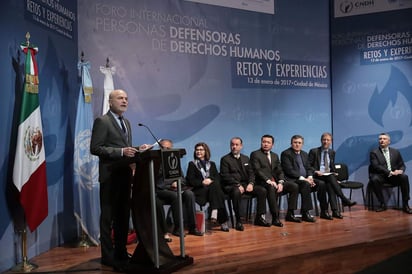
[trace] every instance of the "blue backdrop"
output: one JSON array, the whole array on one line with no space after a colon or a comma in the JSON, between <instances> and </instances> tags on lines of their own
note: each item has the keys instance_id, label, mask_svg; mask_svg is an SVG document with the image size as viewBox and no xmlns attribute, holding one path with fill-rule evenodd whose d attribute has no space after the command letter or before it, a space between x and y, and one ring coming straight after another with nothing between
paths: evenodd
<instances>
[{"instance_id":1,"label":"blue backdrop","mask_svg":"<svg viewBox=\"0 0 412 274\"><path fill-rule=\"evenodd\" d=\"M49 201L49 215L37 230L28 236L29 258L60 244L77 239L77 225L73 215L73 142L75 113L79 86L77 64L81 51L90 63L94 89L93 107L95 116L101 115L104 77L99 68L106 65L107 57L111 66L115 66L114 87L125 89L129 94L129 109L126 115L132 121L135 145L154 142L145 128L136 126L139 122L148 125L159 138L172 138L178 147L187 148L188 155L183 159L183 169L191 159L194 143L206 141L211 147L213 160L219 162L221 156L229 151L229 139L236 135L244 138L244 153L248 154L260 146L260 136L269 132L276 137L275 151L279 152L288 147L291 135L299 133L306 137L306 149L318 145L321 132L331 130L331 108L329 58L328 0L311 3L302 0L290 1L275 1L274 14L173 0L71 1L47 2L39 1L7 1L2 4L1 30L3 35L0 39L7 50L1 51L2 87L5 99L0 102L3 119L0 125L4 130L0 147L2 198L0 202L1 219L0 228L1 245L7 247L0 252L0 271L10 267L21 259L18 233L14 233L19 215L14 193L10 193L10 176L15 147L16 117L20 103L22 58L18 48L28 30L31 34L31 41L39 46L38 62L40 67L40 101L44 125Z\"/></svg>"},{"instance_id":2,"label":"blue backdrop","mask_svg":"<svg viewBox=\"0 0 412 274\"><path fill-rule=\"evenodd\" d=\"M166 6L163 0L139 1L126 0L114 1L79 1L79 50L85 52L92 64L91 73L94 81L95 93L94 115L101 114L104 76L99 70L109 57L111 67L115 65L114 87L125 89L129 94L129 109L126 114L132 122L135 146L142 143L153 143L153 139L144 127L137 127L138 122L148 125L158 138L172 138L176 146L186 148L189 155L183 159L184 168L192 157L194 144L200 141L208 142L212 151L212 159L217 162L229 149L229 139L233 136L240 136L245 140L244 151L246 155L260 146L260 136L266 133L274 134L276 141L275 149L278 153L289 146L291 136L298 133L305 136L307 148L318 144L321 132L331 130L331 102L329 82L329 56L328 1L319 1L315 4L304 1L275 1L275 14L269 14L194 3L187 1L168 1Z\"/></svg>"},{"instance_id":3,"label":"blue backdrop","mask_svg":"<svg viewBox=\"0 0 412 274\"><path fill-rule=\"evenodd\" d=\"M388 132L391 136L391 145L400 150L407 165L407 172L412 171L412 153L411 149L412 127L412 27L412 8L386 12L366 13L377 8L381 5L385 5L386 1L377 1L374 6L364 7L364 14L356 16L349 14L357 11L355 6L346 6L347 15L339 17L339 12L332 12L331 28L332 94L334 144L337 151L337 160L346 162L349 166L351 177L364 182L368 181L369 150L378 146L378 135L382 132ZM393 2L393 7L404 8L401 3ZM335 1L338 5L335 10L339 8L339 3L348 4L344 1Z\"/></svg>"},{"instance_id":4,"label":"blue backdrop","mask_svg":"<svg viewBox=\"0 0 412 274\"><path fill-rule=\"evenodd\" d=\"M32 36L31 41L39 46L40 102L44 127L49 199L49 216L35 232L28 235L29 258L56 246L77 239L77 225L73 215L73 144L75 112L79 87L77 64L81 52L85 53L85 60L90 62L94 88L93 107L94 116L101 115L104 77L98 67L106 65L106 59L115 67L114 86L129 92L129 109L126 114L132 123L135 145L154 142L145 128L136 126L139 122L148 125L158 138L172 138L178 147L186 148L188 154L183 160L183 169L192 157L194 143L206 141L211 147L213 160L219 163L220 157L229 151L229 138L240 135L244 140L244 154L259 148L261 135L268 133L276 137L275 153L288 148L292 134L302 134L305 138L305 151L319 145L321 132L333 130L338 159L348 162L353 176L366 180L364 169L370 147L376 144L376 133L383 131L391 132L394 145L401 148L407 161L411 156L409 148L411 118L410 103L411 64L409 59L386 60L382 57L373 65L368 51L376 48L361 47L368 39L368 33L411 31L411 10L334 18L329 25L329 1L280 0L274 2L274 13L269 13L175 0L123 0L119 1L99 0L58 1L60 6L51 6L51 1L19 1L7 0L2 3L0 22L1 40L4 50L0 51L1 89L4 95L0 103L2 135L0 145L1 188L0 217L0 272L8 269L21 259L19 234L13 231L21 227L21 214L11 185L11 170L14 158L16 127L21 95L23 56L18 47L28 30ZM330 38L330 25L334 34ZM332 53L328 50L332 40Z\"/></svg>"}]
</instances>

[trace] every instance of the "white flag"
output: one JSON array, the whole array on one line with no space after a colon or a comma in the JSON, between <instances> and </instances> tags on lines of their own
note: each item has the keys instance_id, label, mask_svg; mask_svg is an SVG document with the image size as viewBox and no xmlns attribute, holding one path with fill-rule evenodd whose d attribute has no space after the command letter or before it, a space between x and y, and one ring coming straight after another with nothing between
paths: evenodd
<instances>
[{"instance_id":1,"label":"white flag","mask_svg":"<svg viewBox=\"0 0 412 274\"><path fill-rule=\"evenodd\" d=\"M105 75L104 82L104 93L103 102L102 113L103 115L107 113L109 109L109 102L108 104L109 96L110 92L114 90L113 78L113 74L114 76L116 70L115 67L100 66L100 71Z\"/></svg>"}]
</instances>

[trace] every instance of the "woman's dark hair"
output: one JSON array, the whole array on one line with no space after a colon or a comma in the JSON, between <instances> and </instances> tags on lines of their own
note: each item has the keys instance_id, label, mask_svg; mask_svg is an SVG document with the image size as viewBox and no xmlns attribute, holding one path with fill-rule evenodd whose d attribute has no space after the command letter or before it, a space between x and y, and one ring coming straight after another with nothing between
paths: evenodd
<instances>
[{"instance_id":1,"label":"woman's dark hair","mask_svg":"<svg viewBox=\"0 0 412 274\"><path fill-rule=\"evenodd\" d=\"M201 142L197 143L194 147L194 152L193 156L195 160L196 158L196 148L200 146L204 148L205 152L205 160L208 161L210 160L211 155L210 150L207 144L203 142Z\"/></svg>"}]
</instances>

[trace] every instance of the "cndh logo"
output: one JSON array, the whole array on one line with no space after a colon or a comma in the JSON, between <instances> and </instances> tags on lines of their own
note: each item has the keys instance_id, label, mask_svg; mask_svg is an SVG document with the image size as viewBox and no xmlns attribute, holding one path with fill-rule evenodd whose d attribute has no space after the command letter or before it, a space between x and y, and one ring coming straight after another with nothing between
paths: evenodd
<instances>
[{"instance_id":1,"label":"cndh logo","mask_svg":"<svg viewBox=\"0 0 412 274\"><path fill-rule=\"evenodd\" d=\"M178 165L179 161L177 156L172 152L168 157L167 161L168 163L169 168L173 170L178 168Z\"/></svg>"},{"instance_id":2,"label":"cndh logo","mask_svg":"<svg viewBox=\"0 0 412 274\"><path fill-rule=\"evenodd\" d=\"M340 5L340 11L343 13L350 13L352 10L353 9L353 5L352 1L343 1Z\"/></svg>"},{"instance_id":3,"label":"cndh logo","mask_svg":"<svg viewBox=\"0 0 412 274\"><path fill-rule=\"evenodd\" d=\"M374 1L373 0L357 1L353 1L345 0L340 4L339 8L342 13L351 13L354 8L359 9L357 8L362 8L372 6L374 5Z\"/></svg>"}]
</instances>

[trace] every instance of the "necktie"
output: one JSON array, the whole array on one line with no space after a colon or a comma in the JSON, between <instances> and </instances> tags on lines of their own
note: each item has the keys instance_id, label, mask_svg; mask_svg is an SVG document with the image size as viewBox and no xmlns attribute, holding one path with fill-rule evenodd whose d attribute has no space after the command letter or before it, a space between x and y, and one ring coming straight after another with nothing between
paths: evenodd
<instances>
[{"instance_id":1,"label":"necktie","mask_svg":"<svg viewBox=\"0 0 412 274\"><path fill-rule=\"evenodd\" d=\"M270 166L271 164L271 156L270 152L267 152L267 156Z\"/></svg>"},{"instance_id":2,"label":"necktie","mask_svg":"<svg viewBox=\"0 0 412 274\"><path fill-rule=\"evenodd\" d=\"M126 135L127 132L126 129L123 118L124 117L120 116L118 118L120 121L121 126L124 134Z\"/></svg>"},{"instance_id":3,"label":"necktie","mask_svg":"<svg viewBox=\"0 0 412 274\"><path fill-rule=\"evenodd\" d=\"M383 150L384 155L387 165L388 170L391 171L391 165L390 158L389 149L387 148Z\"/></svg>"},{"instance_id":4,"label":"necktie","mask_svg":"<svg viewBox=\"0 0 412 274\"><path fill-rule=\"evenodd\" d=\"M324 164L324 168L325 166L324 170L326 173L330 172L330 170L328 158L328 152L326 149L323 154Z\"/></svg>"},{"instance_id":5,"label":"necktie","mask_svg":"<svg viewBox=\"0 0 412 274\"><path fill-rule=\"evenodd\" d=\"M300 153L296 153L296 159L299 167L299 171L301 176L306 177L306 170L303 163L302 157L301 157Z\"/></svg>"}]
</instances>

